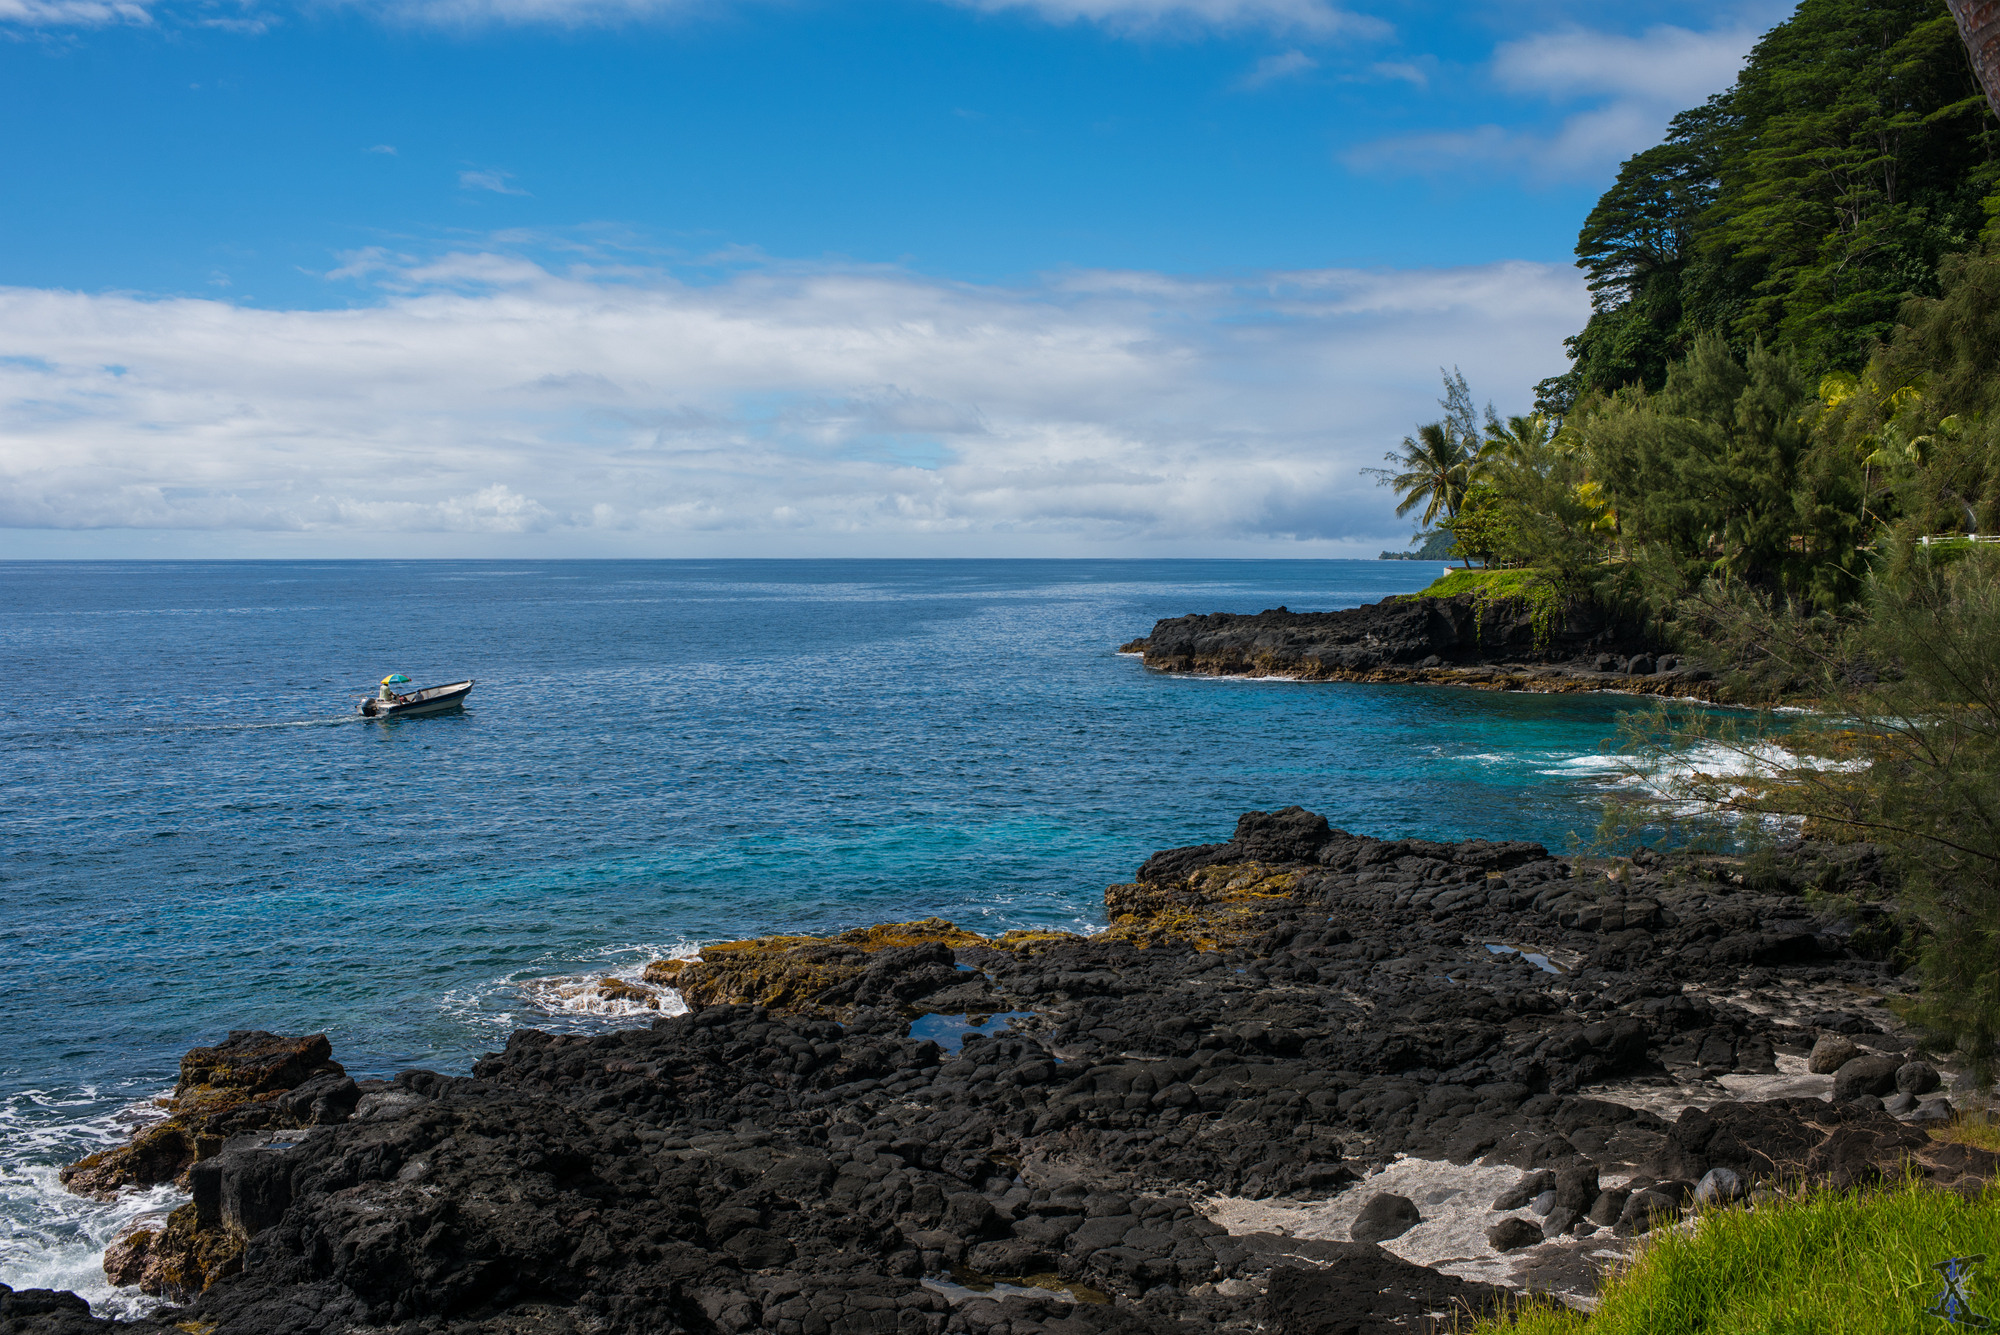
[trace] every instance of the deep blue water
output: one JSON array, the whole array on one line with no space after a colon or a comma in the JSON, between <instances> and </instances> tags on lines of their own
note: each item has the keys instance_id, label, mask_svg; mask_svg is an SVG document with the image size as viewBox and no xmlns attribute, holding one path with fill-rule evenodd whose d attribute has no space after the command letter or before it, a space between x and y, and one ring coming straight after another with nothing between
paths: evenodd
<instances>
[{"instance_id":1,"label":"deep blue water","mask_svg":"<svg viewBox=\"0 0 2000 1335\"><path fill-rule=\"evenodd\" d=\"M1115 646L1182 612L1343 607L1422 587L1440 567L1414 562L396 562L0 564L0 653L10 669L0 711L0 975L9 1007L0 1054L0 1231L0 1281L83 1284L115 1216L54 1192L51 1167L114 1131L117 1110L170 1084L179 1052L238 1027L331 1034L337 1057L362 1074L422 1065L457 1071L515 1027L619 1023L575 985L706 940L940 914L975 930L1101 923L1102 891L1158 848L1227 837L1240 811L1301 802L1351 831L1390 836L1533 838L1558 847L1593 828L1620 699L1154 676ZM463 715L375 724L352 716L355 701L391 670L425 683L479 679Z\"/></svg>"}]
</instances>

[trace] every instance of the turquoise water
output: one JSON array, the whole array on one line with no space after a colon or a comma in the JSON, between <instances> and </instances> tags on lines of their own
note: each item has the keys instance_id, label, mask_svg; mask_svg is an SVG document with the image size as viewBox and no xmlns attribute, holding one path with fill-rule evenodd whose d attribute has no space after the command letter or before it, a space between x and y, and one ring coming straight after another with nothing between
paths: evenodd
<instances>
[{"instance_id":1,"label":"turquoise water","mask_svg":"<svg viewBox=\"0 0 2000 1335\"><path fill-rule=\"evenodd\" d=\"M114 1215L57 1194L51 1166L112 1133L119 1110L169 1084L179 1052L238 1027L327 1032L352 1070L460 1069L515 1028L632 1023L588 984L706 940L940 914L974 930L1099 924L1102 891L1158 848L1226 837L1240 811L1300 802L1355 833L1536 839L1557 847L1595 826L1620 699L1155 676L1115 646L1180 613L1345 607L1423 586L1440 567L1412 562L973 562L0 563L0 639L12 680L0 707L1 979L11 1006L0 1067L0 1278L10 1284L85 1281ZM391 670L425 683L479 679L464 714L378 724L354 717L353 703Z\"/></svg>"}]
</instances>

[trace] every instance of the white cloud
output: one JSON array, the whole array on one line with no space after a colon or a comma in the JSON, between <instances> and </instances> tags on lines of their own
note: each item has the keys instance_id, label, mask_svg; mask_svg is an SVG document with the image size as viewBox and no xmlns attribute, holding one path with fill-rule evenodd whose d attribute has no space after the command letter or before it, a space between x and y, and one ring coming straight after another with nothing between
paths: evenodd
<instances>
[{"instance_id":1,"label":"white cloud","mask_svg":"<svg viewBox=\"0 0 2000 1335\"><path fill-rule=\"evenodd\" d=\"M1301 76L1319 67L1318 61L1298 50L1292 50L1265 57L1238 84L1244 89L1253 90L1281 80Z\"/></svg>"},{"instance_id":2,"label":"white cloud","mask_svg":"<svg viewBox=\"0 0 2000 1335\"><path fill-rule=\"evenodd\" d=\"M1320 36L1382 37L1391 31L1389 25L1370 16L1353 13L1321 0L952 0L985 11L1024 9L1054 23L1088 21L1126 30L1180 26L1215 28L1263 28L1300 31Z\"/></svg>"},{"instance_id":3,"label":"white cloud","mask_svg":"<svg viewBox=\"0 0 2000 1335\"><path fill-rule=\"evenodd\" d=\"M1429 73L1419 64L1412 62L1378 62L1370 67L1370 74L1381 80L1406 82L1419 89L1428 87L1430 80Z\"/></svg>"},{"instance_id":4,"label":"white cloud","mask_svg":"<svg viewBox=\"0 0 2000 1335\"><path fill-rule=\"evenodd\" d=\"M1764 27L1739 23L1704 33L1662 24L1636 37L1577 30L1538 35L1500 45L1492 58L1496 82L1511 91L1558 99L1598 93L1686 108L1729 86Z\"/></svg>"},{"instance_id":5,"label":"white cloud","mask_svg":"<svg viewBox=\"0 0 2000 1335\"><path fill-rule=\"evenodd\" d=\"M1269 541L1402 542L1386 497L1357 474L1434 407L1437 365L1462 363L1481 396L1524 403L1527 385L1562 368L1560 341L1587 316L1586 294L1569 268L1515 263L1447 271L1270 273L1246 280L1189 281L1150 273L1081 272L1020 289L943 283L892 270L760 267L715 285L547 271L506 255L466 252L419 264L378 252L348 266L379 285L373 305L343 310L262 310L216 301L0 288L0 528L135 529L314 535L335 550L379 550L385 535L437 535L442 544L537 542L542 552L1048 551L1060 547L1211 551Z\"/></svg>"},{"instance_id":6,"label":"white cloud","mask_svg":"<svg viewBox=\"0 0 2000 1335\"><path fill-rule=\"evenodd\" d=\"M469 169L459 172L458 181L461 188L481 190L507 195L526 196L529 192L512 184L513 173L491 169Z\"/></svg>"},{"instance_id":7,"label":"white cloud","mask_svg":"<svg viewBox=\"0 0 2000 1335\"><path fill-rule=\"evenodd\" d=\"M376 144L365 151L373 154L395 156L398 151L393 145L383 144Z\"/></svg>"},{"instance_id":8,"label":"white cloud","mask_svg":"<svg viewBox=\"0 0 2000 1335\"><path fill-rule=\"evenodd\" d=\"M1165 28L1258 28L1305 32L1317 36L1385 36L1390 25L1366 15L1352 13L1327 0L942 0L953 5L985 11L1024 10L1055 23L1090 22L1121 30L1150 31ZM392 21L457 25L504 24L579 27L677 17L721 7L730 0L353 0Z\"/></svg>"},{"instance_id":9,"label":"white cloud","mask_svg":"<svg viewBox=\"0 0 2000 1335\"><path fill-rule=\"evenodd\" d=\"M82 26L97 27L120 23L150 24L152 17L147 5L139 0L0 0L0 26L15 25L30 27Z\"/></svg>"},{"instance_id":10,"label":"white cloud","mask_svg":"<svg viewBox=\"0 0 2000 1335\"><path fill-rule=\"evenodd\" d=\"M1392 27L1379 19L1349 11L1328 0L940 0L959 7L992 12L1021 9L1053 23L1091 22L1121 31L1150 32L1165 29L1261 29L1298 32L1317 37L1386 37ZM471 27L490 24L578 28L672 19L722 8L736 0L344 0L390 23ZM0 0L0 27L100 26L121 22L152 23L155 14L177 13L196 24L260 33L270 25L268 17L215 17L201 0Z\"/></svg>"},{"instance_id":11,"label":"white cloud","mask_svg":"<svg viewBox=\"0 0 2000 1335\"><path fill-rule=\"evenodd\" d=\"M1498 88L1517 97L1577 106L1552 132L1522 130L1489 123L1464 129L1401 136L1356 147L1344 156L1350 166L1366 171L1421 172L1462 169L1470 165L1517 171L1542 179L1599 177L1631 154L1659 141L1671 116L1729 88L1754 44L1783 11L1761 0L1727 26L1701 32L1661 24L1636 37L1574 28L1505 42L1494 51L1489 74Z\"/></svg>"}]
</instances>

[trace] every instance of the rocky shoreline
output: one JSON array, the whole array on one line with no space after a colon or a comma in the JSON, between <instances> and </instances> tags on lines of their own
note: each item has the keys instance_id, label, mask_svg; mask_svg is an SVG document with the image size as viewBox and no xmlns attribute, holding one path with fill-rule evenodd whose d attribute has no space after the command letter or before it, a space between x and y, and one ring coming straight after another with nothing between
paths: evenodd
<instances>
[{"instance_id":1,"label":"rocky shoreline","mask_svg":"<svg viewBox=\"0 0 2000 1335\"><path fill-rule=\"evenodd\" d=\"M1147 667L1173 673L1228 676L1282 676L1301 680L1440 685L1477 689L1561 693L1608 690L1715 701L1719 687L1712 673L1656 644L1641 628L1593 606L1555 607L1542 614L1528 600L1460 594L1447 597L1411 595L1327 613L1294 613L1283 607L1254 614L1220 613L1161 619L1149 634L1121 645L1121 652L1141 655Z\"/></svg>"},{"instance_id":2,"label":"rocky shoreline","mask_svg":"<svg viewBox=\"0 0 2000 1335\"><path fill-rule=\"evenodd\" d=\"M985 939L938 920L708 947L697 961L660 961L649 981L686 997L690 1013L585 1038L523 1030L461 1077L423 1071L359 1082L337 1067L326 1040L246 1032L189 1054L167 1116L124 1147L65 1170L71 1189L95 1193L179 1178L192 1196L164 1227L120 1240L106 1267L179 1304L140 1322L101 1321L70 1293L0 1291L3 1335L194 1331L207 1335L613 1335L685 1331L711 1335L1077 1335L1432 1331L1535 1290L1587 1305L1601 1269L1697 1199L1726 1202L1815 1180L1860 1185L1909 1168L1952 1190L1990 1180L1996 1156L1930 1136L1970 1087L1916 1054L1886 1005L1905 988L1889 958L1894 926L1880 908L1834 909L1890 894L1871 850L1794 844L1774 860L1647 854L1611 863L1557 858L1536 844L1370 840L1295 808L1245 815L1229 842L1162 851L1104 897L1111 927L1091 937L1041 931Z\"/></svg>"}]
</instances>

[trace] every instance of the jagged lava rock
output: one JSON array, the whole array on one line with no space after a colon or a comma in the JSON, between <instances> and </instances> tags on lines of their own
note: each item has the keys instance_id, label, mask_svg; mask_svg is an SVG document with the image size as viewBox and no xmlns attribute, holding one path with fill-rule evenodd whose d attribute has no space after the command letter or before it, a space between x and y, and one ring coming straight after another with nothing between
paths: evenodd
<instances>
[{"instance_id":1,"label":"jagged lava rock","mask_svg":"<svg viewBox=\"0 0 2000 1335\"><path fill-rule=\"evenodd\" d=\"M1228 841L1162 852L1107 894L1107 932L983 938L948 927L709 950L663 977L729 967L770 1004L715 1002L689 979L690 1013L589 1036L520 1031L462 1076L416 1071L360 1087L350 1114L281 1133L266 1125L232 1135L189 1174L195 1198L151 1246L207 1266L202 1249L236 1247L240 1264L159 1320L103 1329L199 1328L221 1335L448 1332L985 1335L1004 1321L1009 1335L1220 1334L1263 1322L1301 1329L1411 1329L1413 1306L1469 1291L1374 1248L1227 1230L1210 1217L1215 1198L1333 1197L1399 1155L1545 1171L1552 1215L1598 1211L1600 1171L1642 1175L1619 1213L1621 1233L1652 1204L1675 1218L1699 1176L1725 1165L1751 1181L1778 1174L1751 1146L1795 1147L1802 1171L1854 1175L1908 1150L1942 1183L1989 1172L1991 1156L1941 1156L1922 1133L1880 1112L1726 1104L1674 1122L1581 1090L1638 1076L1710 1082L1717 1073L1769 1074L1780 1047L1803 1053L1810 1030L1728 998L1778 976L1826 992L1882 986L1891 966L1856 949L1825 889L1882 890L1866 849L1788 846L1752 888L1737 861L1708 855L1640 856L1615 866L1556 858L1536 844L1365 839L1292 808L1246 815ZM1027 1012L1008 1032L971 1034L956 1054L909 1036L913 1014ZM977 1297L925 1285L952 1275L1035 1284L1029 1296ZM1545 952L1561 972L1542 968L1502 944Z\"/></svg>"},{"instance_id":2,"label":"jagged lava rock","mask_svg":"<svg viewBox=\"0 0 2000 1335\"><path fill-rule=\"evenodd\" d=\"M1282 607L1255 614L1218 613L1161 619L1148 635L1125 643L1120 652L1141 654L1147 666L1162 671L1208 675L1285 675L1310 680L1400 681L1551 692L1617 689L1648 694L1710 696L1714 690L1710 674L1674 659L1656 660L1646 651L1643 626L1625 624L1602 609L1582 604L1565 606L1552 618L1543 618L1526 598L1460 594L1447 597L1408 595L1332 612L1296 613Z\"/></svg>"},{"instance_id":3,"label":"jagged lava rock","mask_svg":"<svg viewBox=\"0 0 2000 1335\"><path fill-rule=\"evenodd\" d=\"M108 1199L121 1188L150 1186L181 1179L196 1160L218 1151L229 1136L270 1126L299 1126L339 1120L359 1097L354 1084L332 1058L327 1036L285 1037L261 1031L233 1031L223 1044L192 1049L182 1059L179 1078L164 1119L141 1130L128 1145L94 1154L62 1169L59 1178L71 1192Z\"/></svg>"}]
</instances>

